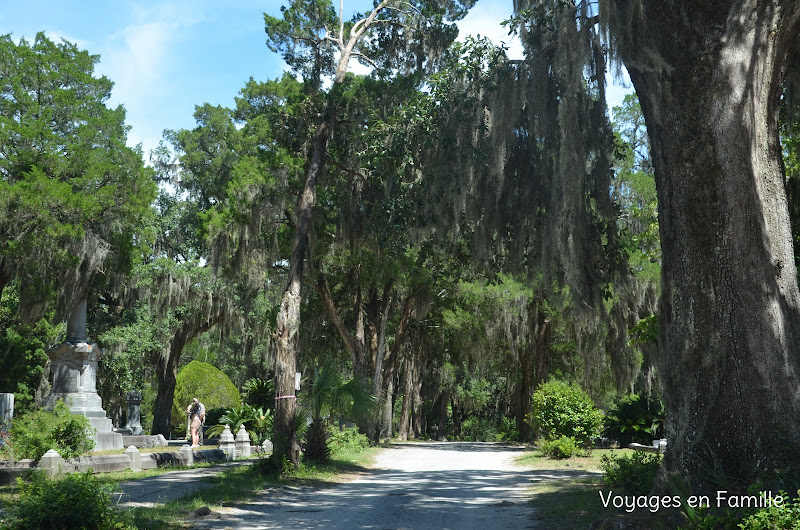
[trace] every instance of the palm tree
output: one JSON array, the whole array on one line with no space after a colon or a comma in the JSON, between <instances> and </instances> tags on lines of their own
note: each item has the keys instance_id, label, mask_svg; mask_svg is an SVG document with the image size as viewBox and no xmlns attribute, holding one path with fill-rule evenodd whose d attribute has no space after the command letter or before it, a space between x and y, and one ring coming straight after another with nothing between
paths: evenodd
<instances>
[{"instance_id":1,"label":"palm tree","mask_svg":"<svg viewBox=\"0 0 800 530\"><path fill-rule=\"evenodd\" d=\"M376 411L377 403L375 397L367 391L364 385L355 378L345 382L329 356L320 369L315 370L311 391L312 421L306 435L305 458L312 461L320 462L326 460L331 453L327 443L328 437L326 421L323 416L338 413L346 413L358 422L372 417Z\"/></svg>"}]
</instances>

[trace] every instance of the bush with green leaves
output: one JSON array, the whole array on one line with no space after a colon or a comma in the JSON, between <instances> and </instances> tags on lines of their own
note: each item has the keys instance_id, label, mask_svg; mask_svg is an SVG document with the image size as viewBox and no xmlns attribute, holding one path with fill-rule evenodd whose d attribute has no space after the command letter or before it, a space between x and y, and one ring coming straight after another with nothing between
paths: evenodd
<instances>
[{"instance_id":1,"label":"bush with green leaves","mask_svg":"<svg viewBox=\"0 0 800 530\"><path fill-rule=\"evenodd\" d=\"M644 397L637 394L631 394L618 398L606 413L605 419L604 436L618 441L621 447L626 447L632 443L650 445L661 431L664 421L664 407L662 402L654 396Z\"/></svg>"},{"instance_id":2,"label":"bush with green leaves","mask_svg":"<svg viewBox=\"0 0 800 530\"><path fill-rule=\"evenodd\" d=\"M117 529L128 528L122 520L122 516L111 503L110 496L112 487L100 484L91 472L67 475L57 480L51 480L42 471L34 470L26 480L18 479L19 497L8 509L2 522L2 528L11 530L24 529L69 529L74 528L97 529Z\"/></svg>"},{"instance_id":3,"label":"bush with green leaves","mask_svg":"<svg viewBox=\"0 0 800 530\"><path fill-rule=\"evenodd\" d=\"M243 401L252 406L269 410L273 408L275 401L275 389L274 380L267 380L255 377L246 381L243 386Z\"/></svg>"},{"instance_id":4,"label":"bush with green leaves","mask_svg":"<svg viewBox=\"0 0 800 530\"><path fill-rule=\"evenodd\" d=\"M533 395L531 412L529 418L530 423L537 434L548 440L552 440L565 436L573 438L580 446L589 446L596 437L600 434L603 421L603 414L595 405L587 393L578 386L559 381L550 381L539 386Z\"/></svg>"},{"instance_id":5,"label":"bush with green leaves","mask_svg":"<svg viewBox=\"0 0 800 530\"><path fill-rule=\"evenodd\" d=\"M328 438L328 444L333 454L350 453L357 453L362 451L369 447L370 443L367 436L359 432L356 427L345 427L340 429L332 428Z\"/></svg>"},{"instance_id":6,"label":"bush with green leaves","mask_svg":"<svg viewBox=\"0 0 800 530\"><path fill-rule=\"evenodd\" d=\"M207 410L218 408L228 409L241 406L241 399L239 391L227 376L217 368L210 364L199 361L193 360L181 369L177 376L173 401L172 418L172 427L178 432L186 428L187 420L186 408L195 396L203 403Z\"/></svg>"},{"instance_id":7,"label":"bush with green leaves","mask_svg":"<svg viewBox=\"0 0 800 530\"><path fill-rule=\"evenodd\" d=\"M243 424L250 435L251 444L259 446L270 437L273 430L273 416L269 410L254 407L248 404L243 405L226 410L223 415L219 418L219 423L209 428L206 433L206 437L212 437L220 435L223 432L225 425L229 425L234 436Z\"/></svg>"},{"instance_id":8,"label":"bush with green leaves","mask_svg":"<svg viewBox=\"0 0 800 530\"><path fill-rule=\"evenodd\" d=\"M373 416L377 408L377 402L361 381L355 378L345 382L339 370L335 365L331 357L327 357L321 368L316 369L310 390L311 412L312 421L305 436L304 453L305 458L311 461L320 462L326 460L330 454L328 446L328 431L325 416L332 416L338 413L346 413L358 421L364 421Z\"/></svg>"},{"instance_id":9,"label":"bush with green leaves","mask_svg":"<svg viewBox=\"0 0 800 530\"><path fill-rule=\"evenodd\" d=\"M785 492L779 492L784 501L779 504L775 503L766 508L759 509L756 513L749 516L742 520L739 525L739 529L746 530L778 529L787 530L800 530L800 491L798 491L796 499L790 500Z\"/></svg>"},{"instance_id":10,"label":"bush with green leaves","mask_svg":"<svg viewBox=\"0 0 800 530\"><path fill-rule=\"evenodd\" d=\"M468 417L462 422L461 429L461 440L468 441L497 441L498 434L496 424L484 416L473 415Z\"/></svg>"},{"instance_id":11,"label":"bush with green leaves","mask_svg":"<svg viewBox=\"0 0 800 530\"><path fill-rule=\"evenodd\" d=\"M496 437L496 441L516 441L520 439L519 431L518 431L515 419L503 416L500 423Z\"/></svg>"},{"instance_id":12,"label":"bush with green leaves","mask_svg":"<svg viewBox=\"0 0 800 530\"><path fill-rule=\"evenodd\" d=\"M640 451L633 451L630 455L610 456L602 455L600 466L603 472L603 478L606 485L611 488L619 488L631 494L645 494L651 490L656 476L660 468L662 457L657 454Z\"/></svg>"},{"instance_id":13,"label":"bush with green leaves","mask_svg":"<svg viewBox=\"0 0 800 530\"><path fill-rule=\"evenodd\" d=\"M567 436L561 436L560 438L552 440L544 440L539 445L539 449L543 455L553 459L565 459L580 455L585 454L584 449L577 443L575 439Z\"/></svg>"},{"instance_id":14,"label":"bush with green leaves","mask_svg":"<svg viewBox=\"0 0 800 530\"><path fill-rule=\"evenodd\" d=\"M41 409L30 412L14 419L8 438L8 444L0 448L1 454L6 458L39 460L49 449L54 449L64 458L75 458L91 451L94 447L94 431L88 418L84 416L70 413L68 406L62 401L57 401L52 411Z\"/></svg>"}]
</instances>

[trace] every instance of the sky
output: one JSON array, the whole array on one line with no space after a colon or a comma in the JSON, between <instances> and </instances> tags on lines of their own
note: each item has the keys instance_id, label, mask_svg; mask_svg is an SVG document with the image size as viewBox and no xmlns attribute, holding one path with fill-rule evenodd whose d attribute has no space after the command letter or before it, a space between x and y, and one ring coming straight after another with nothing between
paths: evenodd
<instances>
[{"instance_id":1,"label":"sky","mask_svg":"<svg viewBox=\"0 0 800 530\"><path fill-rule=\"evenodd\" d=\"M278 17L283 0L150 0L126 1L3 0L0 4L0 33L32 41L40 30L53 40L65 39L101 58L95 74L106 76L115 83L108 106L121 104L126 108L127 124L131 126L127 143L132 146L141 144L147 161L149 151L157 146L164 130L191 128L195 125L193 115L195 106L205 103L233 107L235 97L250 77L262 81L279 77L286 67L281 58L266 47L263 12ZM479 0L468 16L459 23L460 35L479 34L510 46L509 56L521 58L521 47L500 24L511 16L512 0ZM345 17L371 8L372 0L344 0ZM609 89L609 106L618 105L631 88L619 85Z\"/></svg>"}]
</instances>

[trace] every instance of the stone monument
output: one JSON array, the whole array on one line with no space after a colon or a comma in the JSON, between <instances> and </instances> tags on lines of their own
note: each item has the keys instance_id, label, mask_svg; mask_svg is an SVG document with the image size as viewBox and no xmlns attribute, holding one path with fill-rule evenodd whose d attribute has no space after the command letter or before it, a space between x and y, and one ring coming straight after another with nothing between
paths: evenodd
<instances>
[{"instance_id":1,"label":"stone monument","mask_svg":"<svg viewBox=\"0 0 800 530\"><path fill-rule=\"evenodd\" d=\"M125 428L130 430L132 435L143 435L143 430L140 422L141 420L140 409L142 398L142 391L134 390L127 394L128 412L127 417L127 421Z\"/></svg>"},{"instance_id":2,"label":"stone monument","mask_svg":"<svg viewBox=\"0 0 800 530\"><path fill-rule=\"evenodd\" d=\"M14 393L0 393L0 446L5 445L5 440L10 430L13 416L14 404Z\"/></svg>"},{"instance_id":3,"label":"stone monument","mask_svg":"<svg viewBox=\"0 0 800 530\"><path fill-rule=\"evenodd\" d=\"M107 418L96 388L97 365L102 352L97 344L88 344L86 335L87 302L84 298L71 313L68 320L66 341L46 351L50 359L53 376L53 385L50 393L44 403L45 408L52 409L58 399L64 400L68 405L72 413L84 415L90 420L92 427L96 430L95 441L95 450L123 449L122 435L113 431L112 419Z\"/></svg>"}]
</instances>

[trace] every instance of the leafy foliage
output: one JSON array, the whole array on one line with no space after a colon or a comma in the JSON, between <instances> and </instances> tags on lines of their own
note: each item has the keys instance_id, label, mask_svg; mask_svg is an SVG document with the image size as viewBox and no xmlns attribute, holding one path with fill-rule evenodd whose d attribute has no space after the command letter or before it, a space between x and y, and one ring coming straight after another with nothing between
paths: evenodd
<instances>
[{"instance_id":1,"label":"leafy foliage","mask_svg":"<svg viewBox=\"0 0 800 530\"><path fill-rule=\"evenodd\" d=\"M2 291L0 301L0 353L0 387L0 391L15 393L15 414L20 415L34 408L37 392L42 379L48 358L45 351L48 346L57 342L57 338L64 328L50 324L52 312L32 325L27 325L17 321L16 317L19 307L19 289L18 282L14 282Z\"/></svg>"},{"instance_id":2,"label":"leafy foliage","mask_svg":"<svg viewBox=\"0 0 800 530\"><path fill-rule=\"evenodd\" d=\"M796 499L789 499L785 492L780 492L780 495L784 497L784 502L780 504L774 504L766 508L761 509L742 520L738 526L742 530L780 529L785 530L800 530L800 491L798 491Z\"/></svg>"},{"instance_id":3,"label":"leafy foliage","mask_svg":"<svg viewBox=\"0 0 800 530\"><path fill-rule=\"evenodd\" d=\"M140 152L126 146L125 111L121 106L113 109L106 107L113 83L106 78L93 76L99 58L66 41L56 44L40 32L32 43L22 39L15 43L10 35L0 36L0 67L4 81L0 87L0 219L0 290L14 278L19 279L22 305L19 314L23 321L34 322L55 299L60 315L71 307L74 291L83 291L96 274L107 258L115 266L105 268L106 280L130 268L139 228L150 213L149 207L156 189L151 170L144 167Z\"/></svg>"},{"instance_id":4,"label":"leafy foliage","mask_svg":"<svg viewBox=\"0 0 800 530\"><path fill-rule=\"evenodd\" d=\"M356 427L345 427L340 429L331 429L328 440L328 444L332 454L343 453L355 453L363 451L371 445L366 435L360 433Z\"/></svg>"},{"instance_id":5,"label":"leafy foliage","mask_svg":"<svg viewBox=\"0 0 800 530\"><path fill-rule=\"evenodd\" d=\"M312 422L306 434L305 456L311 460L320 461L327 459L330 454L326 423L323 414L346 413L357 419L369 417L374 413L376 406L376 400L364 387L360 381L354 379L344 382L331 357L327 357L321 368L316 370L311 388Z\"/></svg>"},{"instance_id":6,"label":"leafy foliage","mask_svg":"<svg viewBox=\"0 0 800 530\"><path fill-rule=\"evenodd\" d=\"M224 407L236 407L240 405L241 398L238 390L233 384L228 377L217 368L209 364L194 360L189 363L178 373L173 404L172 421L175 427L185 425L186 419L186 408L191 401L193 397L197 397L205 405L206 409Z\"/></svg>"},{"instance_id":7,"label":"leafy foliage","mask_svg":"<svg viewBox=\"0 0 800 530\"><path fill-rule=\"evenodd\" d=\"M618 398L610 409L606 411L604 435L619 442L622 447L626 447L631 443L638 443L649 445L661 430L664 422L664 414L663 403L653 396L643 397L637 394L631 394Z\"/></svg>"},{"instance_id":8,"label":"leafy foliage","mask_svg":"<svg viewBox=\"0 0 800 530\"><path fill-rule=\"evenodd\" d=\"M57 480L51 480L42 472L37 470L30 475L28 480L18 479L19 489L19 499L8 509L2 522L4 529L18 530L34 528L41 529L53 529L78 528L103 530L126 528L121 514L111 502L111 486L100 484L90 471L83 473L69 474Z\"/></svg>"},{"instance_id":9,"label":"leafy foliage","mask_svg":"<svg viewBox=\"0 0 800 530\"><path fill-rule=\"evenodd\" d=\"M560 438L542 441L539 445L539 449L543 455L547 456L554 459L566 459L584 453L584 449L578 444L574 438L566 436L561 436Z\"/></svg>"},{"instance_id":10,"label":"leafy foliage","mask_svg":"<svg viewBox=\"0 0 800 530\"><path fill-rule=\"evenodd\" d=\"M40 409L29 412L14 419L8 441L8 445L1 447L0 451L4 456L16 459L23 459L27 458L38 460L50 449L54 449L64 458L72 458L80 456L94 449L94 435L89 419L84 416L71 413L67 405L62 401L57 401L53 411Z\"/></svg>"},{"instance_id":11,"label":"leafy foliage","mask_svg":"<svg viewBox=\"0 0 800 530\"><path fill-rule=\"evenodd\" d=\"M614 456L602 455L600 467L603 471L604 483L611 488L620 488L632 494L642 494L651 490L656 476L660 468L662 459L660 455L639 451L635 451L628 455Z\"/></svg>"},{"instance_id":12,"label":"leafy foliage","mask_svg":"<svg viewBox=\"0 0 800 530\"><path fill-rule=\"evenodd\" d=\"M594 404L586 392L576 385L554 380L543 384L534 392L530 420L534 429L547 439L551 440L562 436L573 437L581 446L587 446L599 435L603 420L603 414Z\"/></svg>"},{"instance_id":13,"label":"leafy foliage","mask_svg":"<svg viewBox=\"0 0 800 530\"><path fill-rule=\"evenodd\" d=\"M259 446L266 440L270 438L273 430L273 417L269 409L258 408L246 403L240 406L227 409L219 419L219 423L211 427L206 433L207 438L220 435L223 431L225 426L229 425L234 436L243 424L250 435L251 444Z\"/></svg>"},{"instance_id":14,"label":"leafy foliage","mask_svg":"<svg viewBox=\"0 0 800 530\"><path fill-rule=\"evenodd\" d=\"M266 409L271 409L274 404L275 391L274 388L274 381L257 378L252 378L245 382L242 389L244 393L243 400L249 405Z\"/></svg>"}]
</instances>

